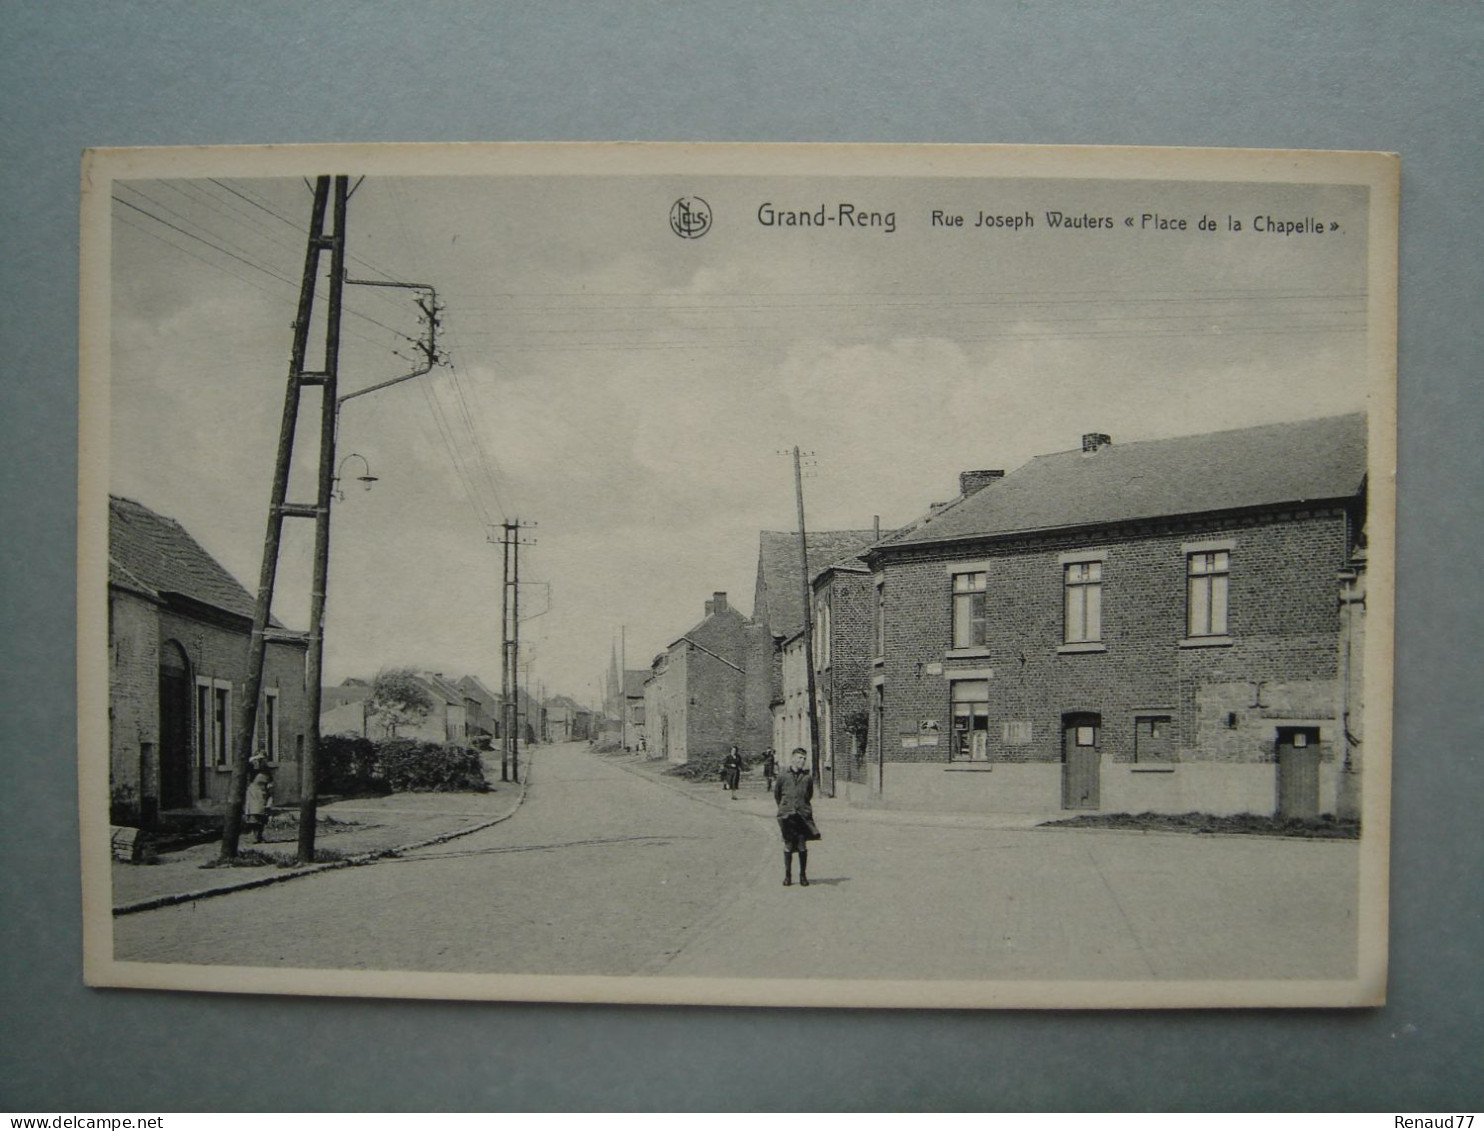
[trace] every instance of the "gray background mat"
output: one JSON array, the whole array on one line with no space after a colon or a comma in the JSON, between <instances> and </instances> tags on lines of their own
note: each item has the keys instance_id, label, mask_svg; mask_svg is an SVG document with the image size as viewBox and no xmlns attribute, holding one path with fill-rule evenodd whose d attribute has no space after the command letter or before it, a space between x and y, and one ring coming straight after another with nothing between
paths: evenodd
<instances>
[{"instance_id":1,"label":"gray background mat","mask_svg":"<svg viewBox=\"0 0 1484 1131\"><path fill-rule=\"evenodd\" d=\"M0 306L0 710L4 1052L0 1054L0 1109L51 1111L398 1109L1360 1109L1414 1111L1480 1107L1481 769L1475 723L1481 696L1479 570L1484 448L1479 438L1480 241L1484 8L1467 4L877 3L9 3L0 16L0 100L7 109L0 164L4 302ZM335 141L612 139L1085 143L1383 149L1402 153L1399 506L1390 1005L1361 1012L1002 1014L622 1008L268 998L89 990L81 985L73 676L78 161L83 146Z\"/></svg>"}]
</instances>

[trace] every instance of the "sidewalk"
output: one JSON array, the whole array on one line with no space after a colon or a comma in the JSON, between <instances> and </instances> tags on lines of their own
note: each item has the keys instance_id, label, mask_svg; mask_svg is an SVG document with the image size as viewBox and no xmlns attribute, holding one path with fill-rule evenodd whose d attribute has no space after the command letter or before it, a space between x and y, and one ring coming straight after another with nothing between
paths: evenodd
<instances>
[{"instance_id":1,"label":"sidewalk","mask_svg":"<svg viewBox=\"0 0 1484 1131\"><path fill-rule=\"evenodd\" d=\"M1003 830L1031 829L1068 815L1060 811L1037 814L999 813L955 813L897 808L851 806L843 797L829 798L817 790L812 804L821 822L838 822ZM667 761L631 754L595 754L595 757L684 794L699 802L734 811L750 813L770 820L776 819L776 807L760 771L754 769L744 772L737 794L722 789L719 778L694 782L665 772L672 766Z\"/></svg>"},{"instance_id":2,"label":"sidewalk","mask_svg":"<svg viewBox=\"0 0 1484 1131\"><path fill-rule=\"evenodd\" d=\"M526 794L533 750L523 760L523 780L520 784L499 782L499 761L486 758L485 773L493 788L487 793L404 793L380 797L347 799L319 805L316 849L323 862L301 866L292 864L297 854L297 811L288 808L270 822L264 844L255 844L245 835L240 843L241 855L258 854L273 861L259 866L206 867L221 855L218 840L162 854L152 864L111 863L113 915L117 916L273 884L324 871L368 863L385 856L464 836L507 820L517 811Z\"/></svg>"}]
</instances>

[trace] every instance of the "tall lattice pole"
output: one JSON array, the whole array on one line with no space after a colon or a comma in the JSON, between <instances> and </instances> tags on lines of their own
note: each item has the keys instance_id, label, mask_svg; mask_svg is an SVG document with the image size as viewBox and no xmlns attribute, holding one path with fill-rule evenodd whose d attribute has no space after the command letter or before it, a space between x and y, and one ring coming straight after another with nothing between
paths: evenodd
<instances>
[{"instance_id":1,"label":"tall lattice pole","mask_svg":"<svg viewBox=\"0 0 1484 1131\"><path fill-rule=\"evenodd\" d=\"M261 693L268 628L281 543L283 518L292 515L315 515L314 509L285 502L302 387L323 384L323 373L309 373L304 368L322 251L342 239L339 227L331 238L324 235L324 222L332 178L323 175L316 180L301 287L275 465L260 574L249 647L248 669L242 699L238 706L232 756L232 771L221 849L223 859L237 856L248 782L247 770L256 723L258 700Z\"/></svg>"},{"instance_id":2,"label":"tall lattice pole","mask_svg":"<svg viewBox=\"0 0 1484 1131\"><path fill-rule=\"evenodd\" d=\"M799 536L800 567L807 694L806 707L811 747L811 775L817 785L821 780L821 757L816 699L815 663L813 639L812 589L809 576L800 448L796 446L792 450L794 469Z\"/></svg>"}]
</instances>

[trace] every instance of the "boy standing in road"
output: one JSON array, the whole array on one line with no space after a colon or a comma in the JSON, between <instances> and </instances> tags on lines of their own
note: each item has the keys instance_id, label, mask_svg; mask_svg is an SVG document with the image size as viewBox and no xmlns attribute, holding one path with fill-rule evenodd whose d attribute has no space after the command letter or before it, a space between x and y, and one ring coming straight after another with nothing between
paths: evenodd
<instances>
[{"instance_id":1,"label":"boy standing in road","mask_svg":"<svg viewBox=\"0 0 1484 1131\"><path fill-rule=\"evenodd\" d=\"M801 886L808 886L807 867L807 841L821 839L813 818L812 807L813 782L807 766L808 754L802 747L793 749L790 766L779 777L773 787L773 794L778 805L777 818L784 843L785 867L783 886L792 885L792 865L794 852L799 856L799 880Z\"/></svg>"}]
</instances>

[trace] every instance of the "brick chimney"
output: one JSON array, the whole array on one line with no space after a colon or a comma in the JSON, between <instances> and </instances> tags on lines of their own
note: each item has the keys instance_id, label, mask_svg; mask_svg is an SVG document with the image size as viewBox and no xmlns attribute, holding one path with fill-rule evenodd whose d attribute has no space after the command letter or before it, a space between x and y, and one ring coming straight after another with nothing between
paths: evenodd
<instances>
[{"instance_id":1,"label":"brick chimney","mask_svg":"<svg viewBox=\"0 0 1484 1131\"><path fill-rule=\"evenodd\" d=\"M717 614L728 612L728 603L726 591L719 591L713 593L712 601L709 604L713 612Z\"/></svg>"},{"instance_id":2,"label":"brick chimney","mask_svg":"<svg viewBox=\"0 0 1484 1131\"><path fill-rule=\"evenodd\" d=\"M1111 445L1112 441L1110 435L1093 432L1082 434L1082 450L1084 454L1090 454L1105 446Z\"/></svg>"},{"instance_id":3,"label":"brick chimney","mask_svg":"<svg viewBox=\"0 0 1484 1131\"><path fill-rule=\"evenodd\" d=\"M994 482L1004 477L1005 473L1003 469L965 470L959 475L960 494L966 497L973 494Z\"/></svg>"},{"instance_id":4,"label":"brick chimney","mask_svg":"<svg viewBox=\"0 0 1484 1131\"><path fill-rule=\"evenodd\" d=\"M704 602L705 614L708 617L712 615L714 610L714 601L709 599Z\"/></svg>"}]
</instances>

